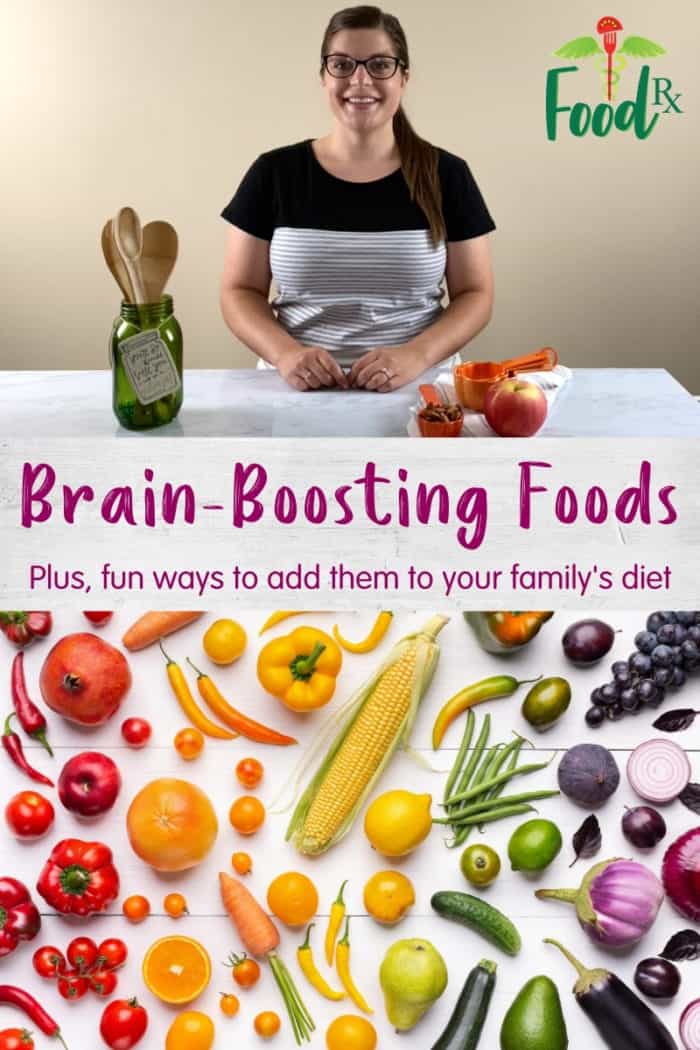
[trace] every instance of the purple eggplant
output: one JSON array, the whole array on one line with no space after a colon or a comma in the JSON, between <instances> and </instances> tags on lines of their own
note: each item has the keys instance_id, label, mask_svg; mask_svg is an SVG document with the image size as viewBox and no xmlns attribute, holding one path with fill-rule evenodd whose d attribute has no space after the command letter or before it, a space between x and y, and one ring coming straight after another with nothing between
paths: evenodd
<instances>
[{"instance_id":1,"label":"purple eggplant","mask_svg":"<svg viewBox=\"0 0 700 1050\"><path fill-rule=\"evenodd\" d=\"M653 957L642 960L637 964L634 975L634 981L637 988L650 998L671 999L676 995L680 986L681 978L680 972L672 961L658 957Z\"/></svg>"}]
</instances>

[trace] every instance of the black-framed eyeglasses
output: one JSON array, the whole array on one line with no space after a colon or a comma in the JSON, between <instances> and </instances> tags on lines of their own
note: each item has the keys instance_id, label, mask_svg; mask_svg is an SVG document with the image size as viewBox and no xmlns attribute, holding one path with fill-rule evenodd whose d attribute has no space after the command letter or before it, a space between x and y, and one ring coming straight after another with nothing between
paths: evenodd
<instances>
[{"instance_id":1,"label":"black-framed eyeglasses","mask_svg":"<svg viewBox=\"0 0 700 1050\"><path fill-rule=\"evenodd\" d=\"M359 65L363 66L369 75L374 79L388 79L394 76L399 67L405 69L405 63L393 56L383 55L374 55L365 60L358 60L344 54L334 53L322 56L323 65L326 71L334 78L343 79L351 77Z\"/></svg>"}]
</instances>

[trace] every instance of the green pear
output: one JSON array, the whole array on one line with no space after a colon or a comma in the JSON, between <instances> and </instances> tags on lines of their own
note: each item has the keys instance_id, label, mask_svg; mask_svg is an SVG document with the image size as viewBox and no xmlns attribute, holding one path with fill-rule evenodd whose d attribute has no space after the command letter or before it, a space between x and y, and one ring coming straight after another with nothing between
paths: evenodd
<instances>
[{"instance_id":1,"label":"green pear","mask_svg":"<svg viewBox=\"0 0 700 1050\"><path fill-rule=\"evenodd\" d=\"M441 955L430 942L420 939L408 939L395 942L388 950L381 965L379 974L388 1020L398 1031L406 1031L412 1028L445 990L448 978L446 965Z\"/></svg>"}]
</instances>

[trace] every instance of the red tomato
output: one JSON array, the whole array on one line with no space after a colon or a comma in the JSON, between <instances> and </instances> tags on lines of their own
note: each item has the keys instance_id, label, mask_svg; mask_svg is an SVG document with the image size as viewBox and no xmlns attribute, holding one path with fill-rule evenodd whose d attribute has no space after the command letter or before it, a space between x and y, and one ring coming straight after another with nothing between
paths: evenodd
<instances>
[{"instance_id":1,"label":"red tomato","mask_svg":"<svg viewBox=\"0 0 700 1050\"><path fill-rule=\"evenodd\" d=\"M25 1029L12 1028L0 1031L0 1050L34 1050L35 1044L30 1033Z\"/></svg>"},{"instance_id":2,"label":"red tomato","mask_svg":"<svg viewBox=\"0 0 700 1050\"><path fill-rule=\"evenodd\" d=\"M123 738L130 747L137 749L142 748L150 738L152 731L150 723L146 720L141 718L133 717L125 720L121 727L121 733Z\"/></svg>"},{"instance_id":3,"label":"red tomato","mask_svg":"<svg viewBox=\"0 0 700 1050\"><path fill-rule=\"evenodd\" d=\"M100 969L117 969L124 965L128 955L127 946L121 939L111 938L105 940L98 945L98 956L101 961Z\"/></svg>"},{"instance_id":4,"label":"red tomato","mask_svg":"<svg viewBox=\"0 0 700 1050\"><path fill-rule=\"evenodd\" d=\"M101 997L108 997L113 993L117 985L117 976L112 970L104 969L96 969L89 974L88 979L91 990Z\"/></svg>"},{"instance_id":5,"label":"red tomato","mask_svg":"<svg viewBox=\"0 0 700 1050\"><path fill-rule=\"evenodd\" d=\"M31 790L26 790L20 792L11 798L5 809L5 818L9 828L17 838L25 840L34 840L43 836L52 826L54 819L54 808L51 802L38 792Z\"/></svg>"},{"instance_id":6,"label":"red tomato","mask_svg":"<svg viewBox=\"0 0 700 1050\"><path fill-rule=\"evenodd\" d=\"M95 626L104 626L112 617L114 612L108 611L89 611L82 614Z\"/></svg>"},{"instance_id":7,"label":"red tomato","mask_svg":"<svg viewBox=\"0 0 700 1050\"><path fill-rule=\"evenodd\" d=\"M38 975L44 978L53 979L59 975L64 973L67 967L65 958L62 952L58 948L48 945L41 947L34 952L33 959L33 966Z\"/></svg>"},{"instance_id":8,"label":"red tomato","mask_svg":"<svg viewBox=\"0 0 700 1050\"><path fill-rule=\"evenodd\" d=\"M72 940L69 944L66 950L66 956L69 963L82 974L92 969L98 958L98 949L96 944L91 938L80 936Z\"/></svg>"},{"instance_id":9,"label":"red tomato","mask_svg":"<svg viewBox=\"0 0 700 1050\"><path fill-rule=\"evenodd\" d=\"M107 1005L102 1015L100 1026L100 1032L107 1046L114 1050L129 1050L139 1042L147 1029L148 1017L146 1010L135 999L125 1000L114 1000Z\"/></svg>"},{"instance_id":10,"label":"red tomato","mask_svg":"<svg viewBox=\"0 0 700 1050\"><path fill-rule=\"evenodd\" d=\"M63 998L70 1001L76 1001L84 997L87 992L89 987L87 979L80 974L78 970L68 970L58 976L58 991Z\"/></svg>"}]
</instances>

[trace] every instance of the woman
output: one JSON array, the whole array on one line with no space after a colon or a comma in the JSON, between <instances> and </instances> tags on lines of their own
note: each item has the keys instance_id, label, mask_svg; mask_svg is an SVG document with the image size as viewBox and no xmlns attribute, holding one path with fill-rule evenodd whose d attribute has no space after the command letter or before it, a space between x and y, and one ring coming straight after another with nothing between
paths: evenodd
<instances>
[{"instance_id":1,"label":"woman","mask_svg":"<svg viewBox=\"0 0 700 1050\"><path fill-rule=\"evenodd\" d=\"M397 389L464 347L490 321L493 287L487 235L495 226L465 161L418 138L400 105L410 75L406 37L397 19L370 5L339 10L330 20L322 44L321 80L335 122L329 135L265 153L252 165L222 216L231 223L221 293L221 310L231 331L296 390L305 391L334 386L362 388L383 393ZM444 277L451 302L445 310L441 304ZM279 293L268 303L271 278Z\"/></svg>"}]
</instances>

